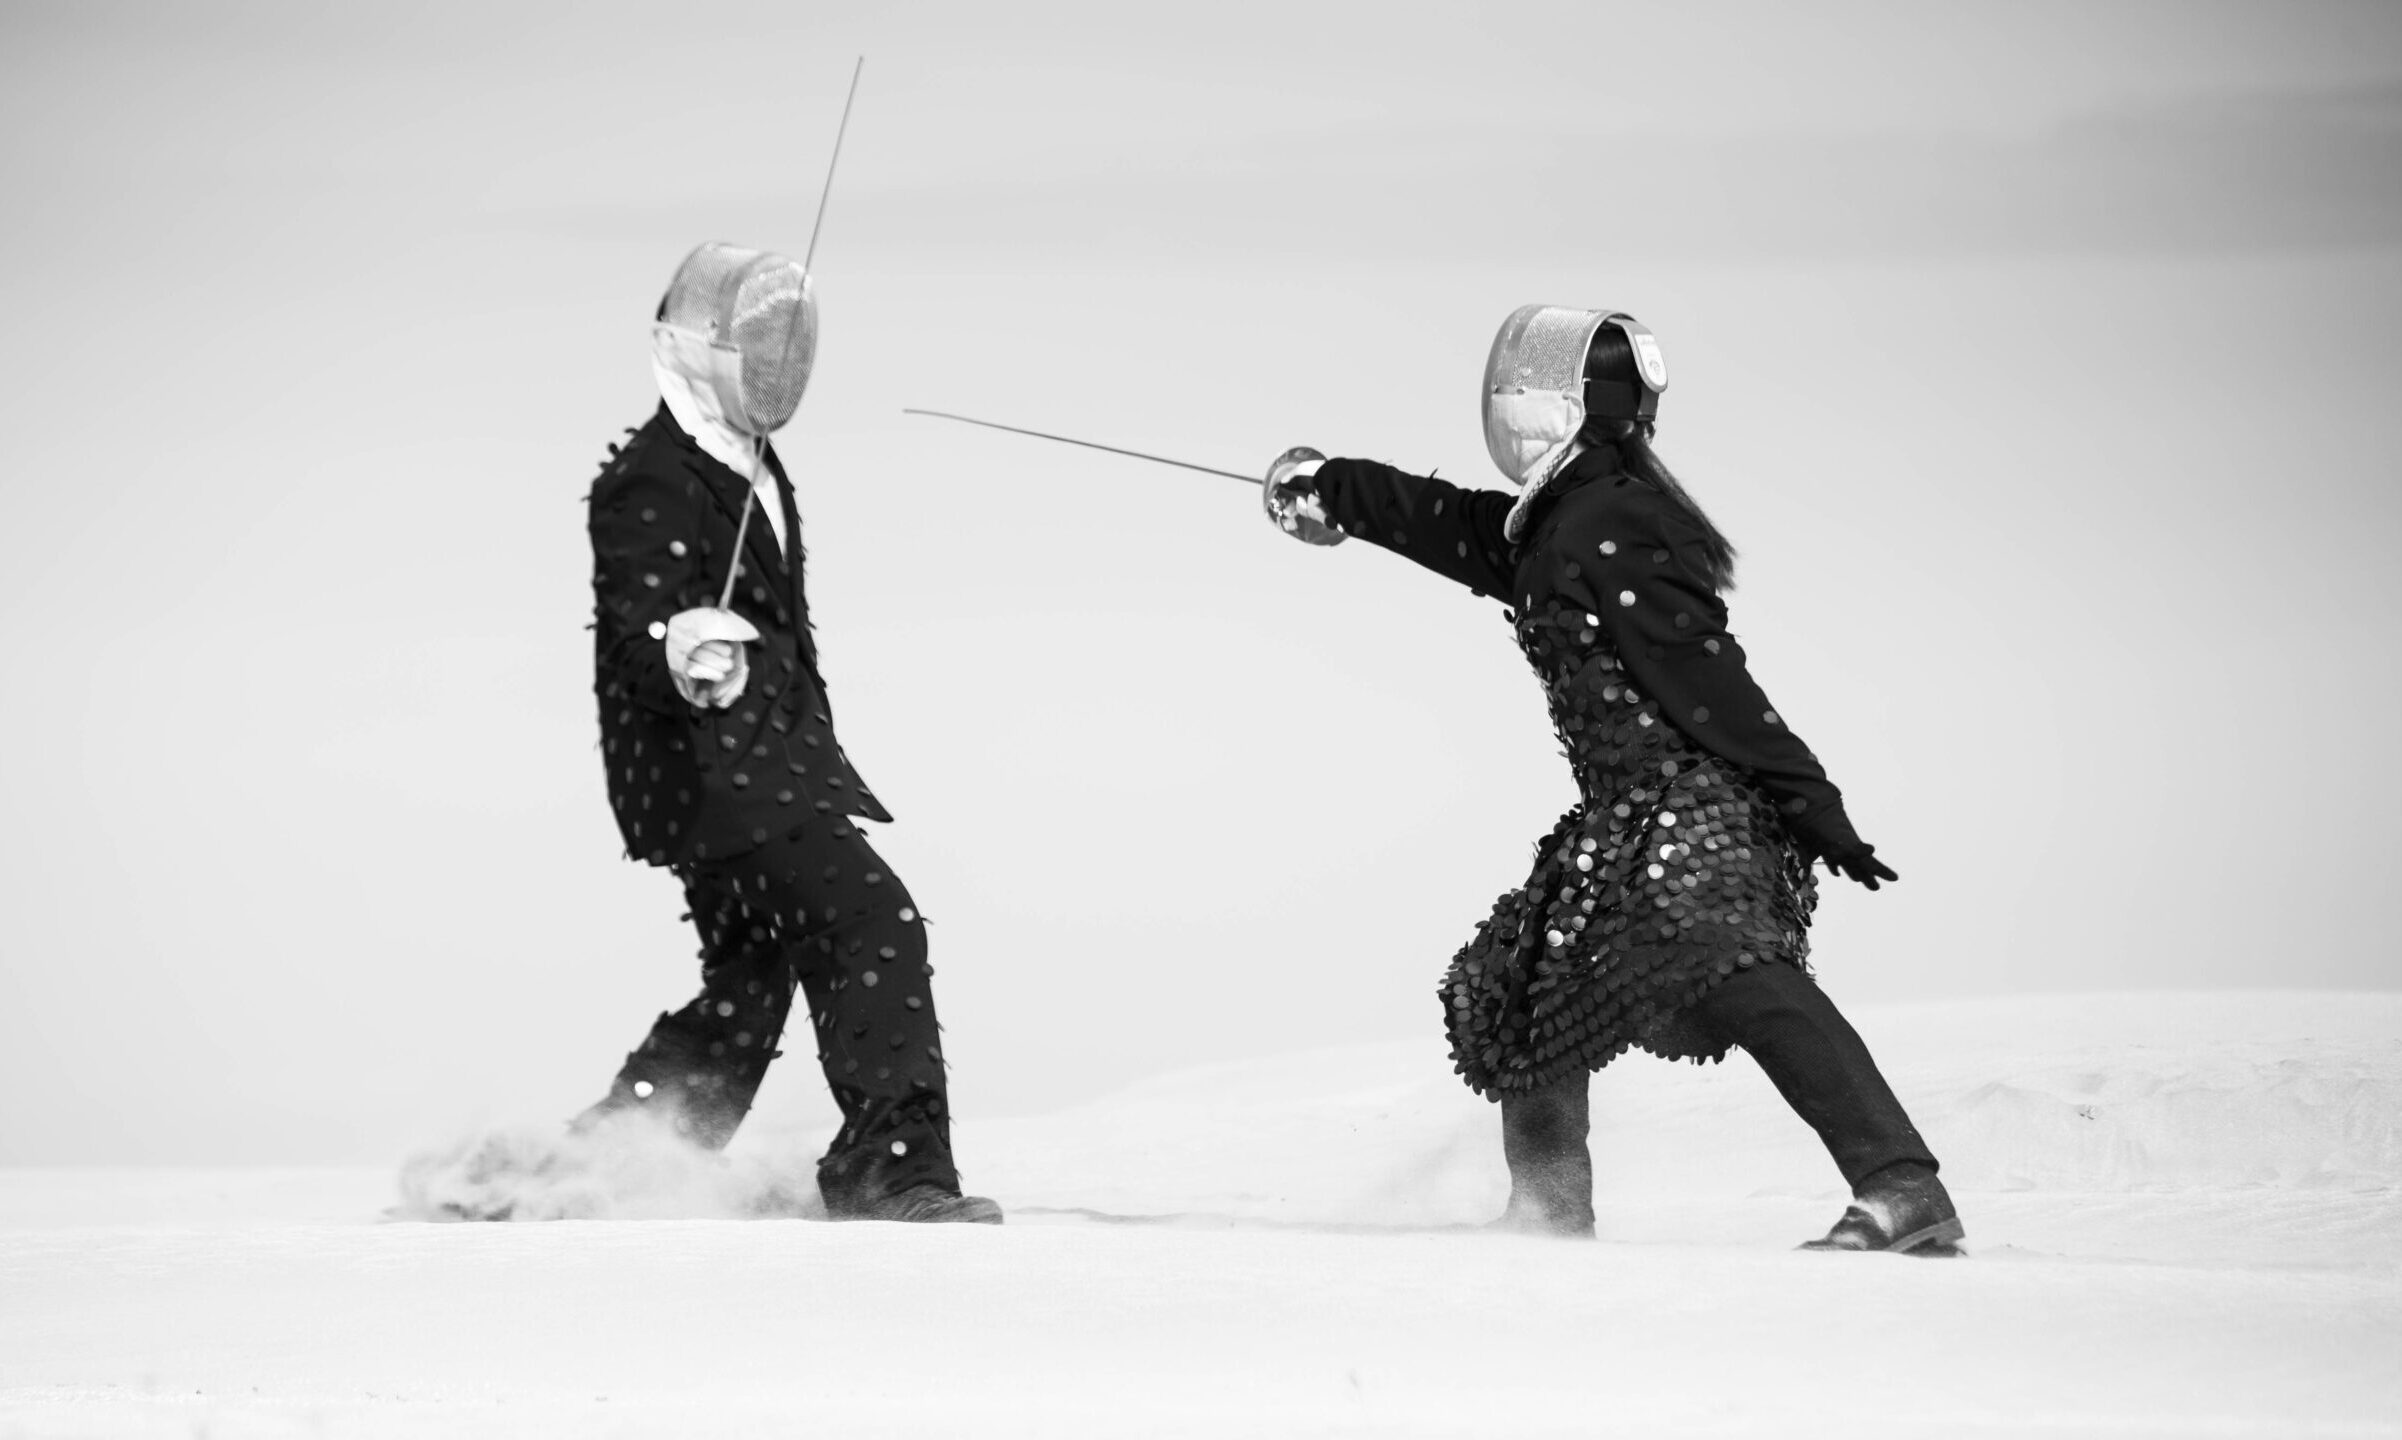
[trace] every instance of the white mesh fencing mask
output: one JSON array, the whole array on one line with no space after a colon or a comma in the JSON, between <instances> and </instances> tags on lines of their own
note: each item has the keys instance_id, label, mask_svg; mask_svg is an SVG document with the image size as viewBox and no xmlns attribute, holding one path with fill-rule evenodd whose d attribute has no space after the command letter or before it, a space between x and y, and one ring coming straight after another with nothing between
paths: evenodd
<instances>
[{"instance_id":1,"label":"white mesh fencing mask","mask_svg":"<svg viewBox=\"0 0 2402 1440\"><path fill-rule=\"evenodd\" d=\"M659 339L677 355L677 368L710 394L724 423L745 435L764 436L784 425L795 412L811 375L818 334L818 314L809 279L800 265L779 254L710 241L694 250L682 263L668 289L658 316Z\"/></svg>"},{"instance_id":2,"label":"white mesh fencing mask","mask_svg":"<svg viewBox=\"0 0 2402 1440\"><path fill-rule=\"evenodd\" d=\"M1591 340L1610 312L1530 304L1513 312L1499 329L1488 357L1482 397L1484 429L1489 455L1512 483L1522 488L1547 478L1581 428L1585 418L1584 369Z\"/></svg>"},{"instance_id":3,"label":"white mesh fencing mask","mask_svg":"<svg viewBox=\"0 0 2402 1440\"><path fill-rule=\"evenodd\" d=\"M1505 535L1517 540L1532 502L1569 456L1588 415L1587 359L1595 336L1604 325L1618 325L1634 344L1647 416L1667 381L1664 363L1652 333L1621 312L1528 304L1512 313L1500 327L1488 357L1481 398L1486 444L1494 463L1523 493L1505 522Z\"/></svg>"}]
</instances>

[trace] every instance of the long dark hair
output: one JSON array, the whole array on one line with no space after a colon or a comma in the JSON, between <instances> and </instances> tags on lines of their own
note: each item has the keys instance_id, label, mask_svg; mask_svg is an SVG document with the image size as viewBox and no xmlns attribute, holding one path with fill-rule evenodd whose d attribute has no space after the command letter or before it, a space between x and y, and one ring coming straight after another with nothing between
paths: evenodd
<instances>
[{"instance_id":1,"label":"long dark hair","mask_svg":"<svg viewBox=\"0 0 2402 1440\"><path fill-rule=\"evenodd\" d=\"M1665 495L1701 533L1708 579L1714 589L1723 592L1732 590L1737 552L1652 448L1653 421L1630 418L1629 407L1610 406L1617 414L1590 413L1579 438L1589 445L1616 445L1624 468ZM1602 393L1612 397L1639 394L1640 379L1631 345L1625 332L1615 325L1604 324L1597 333L1588 353L1585 378L1609 388Z\"/></svg>"}]
</instances>

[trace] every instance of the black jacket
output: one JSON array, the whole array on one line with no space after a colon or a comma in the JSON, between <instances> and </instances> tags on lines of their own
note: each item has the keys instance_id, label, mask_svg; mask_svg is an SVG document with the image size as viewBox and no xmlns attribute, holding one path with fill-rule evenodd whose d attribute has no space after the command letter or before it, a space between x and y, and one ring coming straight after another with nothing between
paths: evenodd
<instances>
[{"instance_id":1,"label":"black jacket","mask_svg":"<svg viewBox=\"0 0 2402 1440\"><path fill-rule=\"evenodd\" d=\"M1844 812L1842 798L1806 745L1789 729L1747 670L1743 648L1727 630L1727 607L1708 582L1701 536L1679 508L1651 485L1622 471L1614 446L1585 451L1558 482L1559 498L1541 500L1523 542L1513 546L1503 536L1503 521L1517 497L1498 491L1470 491L1370 461L1329 459L1315 482L1329 517L1347 533L1388 548L1477 592L1527 611L1558 599L1594 617L1637 684L1660 704L1662 714L1700 746L1747 771L1777 803L1788 829L1812 856L1849 857L1865 849Z\"/></svg>"},{"instance_id":2,"label":"black jacket","mask_svg":"<svg viewBox=\"0 0 2402 1440\"><path fill-rule=\"evenodd\" d=\"M697 447L662 406L605 465L588 498L594 563L596 685L609 796L630 855L660 866L737 855L823 815L891 819L851 766L835 737L809 626L799 519L791 486L771 446L768 452L793 557L788 566L765 515L752 514L744 546L743 571L729 606L762 632L748 648L749 684L730 710L702 709L682 699L667 669L663 639L667 620L679 611L716 605L750 488L749 481Z\"/></svg>"}]
</instances>

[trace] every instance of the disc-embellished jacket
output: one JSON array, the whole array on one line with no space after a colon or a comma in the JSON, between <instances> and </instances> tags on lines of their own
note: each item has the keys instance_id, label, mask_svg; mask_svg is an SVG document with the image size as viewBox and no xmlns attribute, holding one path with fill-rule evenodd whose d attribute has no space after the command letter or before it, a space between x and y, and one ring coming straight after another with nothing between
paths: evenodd
<instances>
[{"instance_id":1,"label":"disc-embellished jacket","mask_svg":"<svg viewBox=\"0 0 2402 1440\"><path fill-rule=\"evenodd\" d=\"M1525 615L1556 604L1581 614L1591 631L1608 639L1627 675L1658 703L1659 715L1701 747L1744 770L1775 802L1787 829L1810 857L1850 856L1863 849L1838 792L1809 748L1791 731L1748 671L1743 648L1727 628L1727 607L1710 584L1700 533L1671 499L1621 468L1616 447L1597 446L1580 454L1556 482L1559 497L1540 499L1521 543L1506 540L1503 523L1516 497L1497 491L1467 490L1370 461L1335 459L1323 463L1314 482L1330 519L1348 534L1394 551ZM1595 757L1574 755L1580 774L1604 770Z\"/></svg>"},{"instance_id":2,"label":"disc-embellished jacket","mask_svg":"<svg viewBox=\"0 0 2402 1440\"><path fill-rule=\"evenodd\" d=\"M658 866L738 855L822 816L890 817L849 763L837 740L810 630L799 519L790 483L771 446L766 454L782 509L790 563L765 515L753 514L743 540L739 574L729 607L758 628L761 638L748 646L749 682L729 709L695 707L679 694L668 670L663 639L669 618L683 610L715 606L734 554L751 483L694 444L663 406L606 462L588 498L594 564L596 688L608 792L629 855Z\"/></svg>"}]
</instances>

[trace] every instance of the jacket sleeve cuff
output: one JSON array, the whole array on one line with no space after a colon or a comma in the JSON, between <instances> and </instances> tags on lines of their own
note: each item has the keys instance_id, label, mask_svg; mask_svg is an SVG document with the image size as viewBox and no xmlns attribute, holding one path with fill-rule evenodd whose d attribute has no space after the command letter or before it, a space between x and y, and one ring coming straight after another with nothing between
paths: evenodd
<instances>
[{"instance_id":1,"label":"jacket sleeve cuff","mask_svg":"<svg viewBox=\"0 0 2402 1440\"><path fill-rule=\"evenodd\" d=\"M1344 492L1352 470L1359 462L1343 459L1328 459L1321 464L1310 480L1311 489L1318 498L1322 510L1339 524Z\"/></svg>"},{"instance_id":2,"label":"jacket sleeve cuff","mask_svg":"<svg viewBox=\"0 0 2402 1440\"><path fill-rule=\"evenodd\" d=\"M1833 860L1850 859L1865 853L1869 848L1860 838L1840 801L1816 804L1796 796L1779 804L1788 830L1812 858Z\"/></svg>"}]
</instances>

